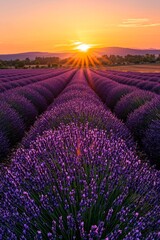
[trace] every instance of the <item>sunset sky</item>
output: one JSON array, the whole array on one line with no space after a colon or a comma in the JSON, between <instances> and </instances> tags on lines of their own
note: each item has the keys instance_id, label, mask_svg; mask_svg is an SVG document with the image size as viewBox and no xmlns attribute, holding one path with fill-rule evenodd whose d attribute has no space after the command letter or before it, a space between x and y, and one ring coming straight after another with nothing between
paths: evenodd
<instances>
[{"instance_id":1,"label":"sunset sky","mask_svg":"<svg viewBox=\"0 0 160 240\"><path fill-rule=\"evenodd\" d=\"M138 48L160 48L160 0L0 0L0 54L33 51L39 51L58 52L69 51L73 49L75 42L82 42L90 44L96 47L105 47L114 46Z\"/></svg>"}]
</instances>

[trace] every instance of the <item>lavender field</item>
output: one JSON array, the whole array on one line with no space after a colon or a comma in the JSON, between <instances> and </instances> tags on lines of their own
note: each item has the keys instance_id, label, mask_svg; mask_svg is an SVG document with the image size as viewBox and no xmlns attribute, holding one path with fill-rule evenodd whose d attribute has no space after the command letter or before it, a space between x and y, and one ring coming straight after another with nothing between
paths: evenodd
<instances>
[{"instance_id":1,"label":"lavender field","mask_svg":"<svg viewBox=\"0 0 160 240\"><path fill-rule=\"evenodd\" d=\"M160 239L160 91L160 73L123 72L111 70L98 70L94 68L59 68L55 69L0 70L0 172L1 176L0 187L0 239L13 240L40 240L47 239L51 240L62 239L70 240L74 239L95 240L156 240Z\"/></svg>"}]
</instances>

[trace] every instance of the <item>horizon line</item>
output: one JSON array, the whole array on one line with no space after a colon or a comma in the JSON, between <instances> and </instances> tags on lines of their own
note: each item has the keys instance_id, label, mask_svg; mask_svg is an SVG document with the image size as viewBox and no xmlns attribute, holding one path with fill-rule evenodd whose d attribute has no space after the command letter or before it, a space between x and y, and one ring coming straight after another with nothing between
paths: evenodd
<instances>
[{"instance_id":1,"label":"horizon line","mask_svg":"<svg viewBox=\"0 0 160 240\"><path fill-rule=\"evenodd\" d=\"M29 50L31 51L18 52L4 53L0 53L0 55L13 55L31 53L44 53L48 54L46 53L53 54L72 54L76 52L73 50L68 50L68 51L66 50L57 52L56 50L55 52L49 51L41 51ZM104 47L106 46L102 47L98 47L94 48L91 49L97 49L101 50L99 49L110 48L120 48L125 49L140 50L148 50L153 51L151 50L156 51L156 50L160 51L160 47L158 48L152 48L154 47L146 48L139 48L129 47L113 46Z\"/></svg>"}]
</instances>

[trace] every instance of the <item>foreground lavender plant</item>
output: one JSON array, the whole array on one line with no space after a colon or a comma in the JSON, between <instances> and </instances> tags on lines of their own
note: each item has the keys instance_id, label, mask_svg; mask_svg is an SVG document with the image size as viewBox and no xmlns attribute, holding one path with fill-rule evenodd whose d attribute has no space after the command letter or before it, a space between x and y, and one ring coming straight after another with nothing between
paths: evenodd
<instances>
[{"instance_id":1,"label":"foreground lavender plant","mask_svg":"<svg viewBox=\"0 0 160 240\"><path fill-rule=\"evenodd\" d=\"M121 239L131 240L140 239L158 239L159 235L159 220L160 208L159 204L160 196L159 191L160 177L160 173L144 164L138 159L132 151L128 149L124 140L115 138L112 132L109 137L104 130L91 129L87 125L78 125L74 123L66 126L62 125L55 131L51 130L47 131L35 141L31 143L29 149L19 148L12 160L11 166L5 169L5 173L1 178L1 182L0 189L2 189L0 211L1 217L0 234L3 239L100 239L112 240Z\"/></svg>"}]
</instances>

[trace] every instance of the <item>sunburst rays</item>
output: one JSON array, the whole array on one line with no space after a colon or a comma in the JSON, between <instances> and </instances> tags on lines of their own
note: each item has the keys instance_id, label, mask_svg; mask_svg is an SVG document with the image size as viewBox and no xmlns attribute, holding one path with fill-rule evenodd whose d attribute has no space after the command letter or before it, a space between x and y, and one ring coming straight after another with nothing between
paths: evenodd
<instances>
[{"instance_id":1,"label":"sunburst rays","mask_svg":"<svg viewBox=\"0 0 160 240\"><path fill-rule=\"evenodd\" d=\"M102 67L102 63L99 60L95 53L94 53L91 49L86 52L78 52L74 54L73 55L73 56L68 59L64 65L64 66L68 67L66 66L81 68L87 68L91 67L95 68L98 67Z\"/></svg>"}]
</instances>

